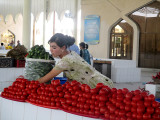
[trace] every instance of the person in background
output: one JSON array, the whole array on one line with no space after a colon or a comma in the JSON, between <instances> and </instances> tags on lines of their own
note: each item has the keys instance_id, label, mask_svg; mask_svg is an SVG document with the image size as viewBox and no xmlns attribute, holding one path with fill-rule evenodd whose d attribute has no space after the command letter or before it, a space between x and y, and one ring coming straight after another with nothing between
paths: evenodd
<instances>
[{"instance_id":1,"label":"person in background","mask_svg":"<svg viewBox=\"0 0 160 120\"><path fill-rule=\"evenodd\" d=\"M19 39L17 42L17 46L21 45Z\"/></svg>"},{"instance_id":2,"label":"person in background","mask_svg":"<svg viewBox=\"0 0 160 120\"><path fill-rule=\"evenodd\" d=\"M0 50L5 50L5 47L3 43L1 43Z\"/></svg>"},{"instance_id":3,"label":"person in background","mask_svg":"<svg viewBox=\"0 0 160 120\"><path fill-rule=\"evenodd\" d=\"M7 46L11 46L13 49L15 46L13 39L10 44Z\"/></svg>"},{"instance_id":4,"label":"person in background","mask_svg":"<svg viewBox=\"0 0 160 120\"><path fill-rule=\"evenodd\" d=\"M90 54L88 50L87 51L88 47L88 44L86 44L83 42L82 42L79 44L80 46L81 51L80 49L80 55L84 60L88 62L88 64L91 64L90 58Z\"/></svg>"},{"instance_id":5,"label":"person in background","mask_svg":"<svg viewBox=\"0 0 160 120\"><path fill-rule=\"evenodd\" d=\"M60 60L54 67L50 72L43 77L37 80L41 83L44 83L49 81L53 79L55 77L62 72L65 72L65 74L69 81L75 80L83 84L87 84L88 85L92 88L95 88L97 84L98 83L102 83L107 86L112 88L113 87L113 83L112 80L102 74L95 69L89 64L81 57L75 52L73 51L68 51L68 47L74 44L73 40L69 39L71 38L60 33L56 33L56 34L52 36L48 43L50 44L50 50L53 57L57 57L61 59Z\"/></svg>"},{"instance_id":6,"label":"person in background","mask_svg":"<svg viewBox=\"0 0 160 120\"><path fill-rule=\"evenodd\" d=\"M68 47L69 52L70 51L74 51L78 54L80 55L80 51L78 46L75 44L74 44ZM75 42L75 38L73 37L69 38L73 40L73 42Z\"/></svg>"}]
</instances>

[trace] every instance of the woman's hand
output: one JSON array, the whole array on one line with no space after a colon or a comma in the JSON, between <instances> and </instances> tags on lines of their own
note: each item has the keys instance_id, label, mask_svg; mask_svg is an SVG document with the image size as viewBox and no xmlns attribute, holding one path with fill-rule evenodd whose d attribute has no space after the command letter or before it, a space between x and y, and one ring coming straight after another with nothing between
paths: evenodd
<instances>
[{"instance_id":1,"label":"woman's hand","mask_svg":"<svg viewBox=\"0 0 160 120\"><path fill-rule=\"evenodd\" d=\"M62 72L64 72L60 70L56 70L53 68L50 72L43 77L37 80L38 81L41 83L43 83L47 82L52 79L56 76Z\"/></svg>"}]
</instances>

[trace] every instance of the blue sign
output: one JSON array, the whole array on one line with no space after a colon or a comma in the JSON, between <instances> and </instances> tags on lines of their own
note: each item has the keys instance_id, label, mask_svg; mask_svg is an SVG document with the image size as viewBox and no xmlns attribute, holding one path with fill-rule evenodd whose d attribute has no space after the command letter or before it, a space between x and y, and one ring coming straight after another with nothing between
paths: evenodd
<instances>
[{"instance_id":1,"label":"blue sign","mask_svg":"<svg viewBox=\"0 0 160 120\"><path fill-rule=\"evenodd\" d=\"M86 44L94 45L99 43L99 38L100 24L100 16L94 15L89 15L85 17L84 26L84 42L88 43Z\"/></svg>"}]
</instances>

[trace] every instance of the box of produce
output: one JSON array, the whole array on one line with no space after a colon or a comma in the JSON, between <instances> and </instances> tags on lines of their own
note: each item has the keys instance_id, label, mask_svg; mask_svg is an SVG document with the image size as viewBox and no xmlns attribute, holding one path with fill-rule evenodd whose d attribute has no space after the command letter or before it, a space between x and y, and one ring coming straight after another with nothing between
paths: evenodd
<instances>
[{"instance_id":1,"label":"box of produce","mask_svg":"<svg viewBox=\"0 0 160 120\"><path fill-rule=\"evenodd\" d=\"M14 61L16 61L12 58L8 57L3 57L1 58L0 56L0 68L3 68L14 67Z\"/></svg>"},{"instance_id":2,"label":"box of produce","mask_svg":"<svg viewBox=\"0 0 160 120\"><path fill-rule=\"evenodd\" d=\"M44 76L52 70L55 63L54 58L47 52L46 52L44 47L42 46L44 45L35 45L35 46L31 48L31 49L28 53L26 60L25 67L25 78L31 80L36 80Z\"/></svg>"},{"instance_id":3,"label":"box of produce","mask_svg":"<svg viewBox=\"0 0 160 120\"><path fill-rule=\"evenodd\" d=\"M16 67L25 67L25 60L16 60Z\"/></svg>"}]
</instances>

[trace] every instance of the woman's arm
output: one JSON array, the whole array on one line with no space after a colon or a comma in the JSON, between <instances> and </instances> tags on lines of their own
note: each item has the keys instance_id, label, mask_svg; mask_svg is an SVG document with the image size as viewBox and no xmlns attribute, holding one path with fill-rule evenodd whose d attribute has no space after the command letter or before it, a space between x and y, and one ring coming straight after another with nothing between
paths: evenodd
<instances>
[{"instance_id":1,"label":"woman's arm","mask_svg":"<svg viewBox=\"0 0 160 120\"><path fill-rule=\"evenodd\" d=\"M57 70L53 68L50 72L43 77L37 80L41 83L44 83L49 81L50 80L54 77L61 73L62 72L64 71L60 70Z\"/></svg>"}]
</instances>

